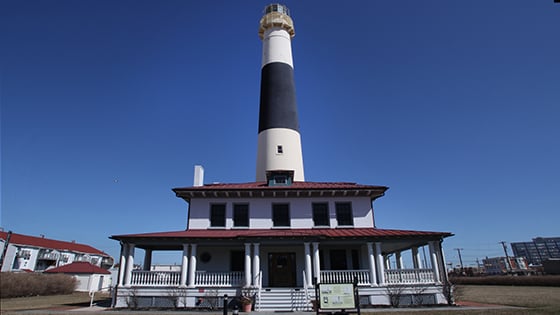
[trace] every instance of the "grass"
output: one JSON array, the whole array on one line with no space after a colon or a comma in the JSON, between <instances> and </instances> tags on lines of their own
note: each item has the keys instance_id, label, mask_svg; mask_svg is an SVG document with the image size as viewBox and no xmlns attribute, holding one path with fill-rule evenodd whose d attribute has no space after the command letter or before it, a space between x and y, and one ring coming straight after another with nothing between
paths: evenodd
<instances>
[{"instance_id":1,"label":"grass","mask_svg":"<svg viewBox=\"0 0 560 315\"><path fill-rule=\"evenodd\" d=\"M451 311L447 308L439 310L433 308L422 311L418 309L414 310L401 309L396 312L392 310L377 309L373 311L366 309L361 312L365 314L369 313L377 315L385 315L403 314L407 315L430 314L457 314L476 315L480 314L501 315L511 314L515 315L526 314L534 315L539 314L560 314L560 287L508 286L491 286L463 285L457 290L459 302L464 301L517 307L519 308L496 309L488 308L480 310L474 309L463 309L459 307ZM69 295L43 296L20 298L0 299L2 314L16 314L15 311L22 310L43 309L60 310L60 312L49 312L49 314L62 314L67 309L78 306L88 307L90 299L87 293L74 293ZM96 294L95 303L107 305L109 296L105 294Z\"/></svg>"},{"instance_id":2,"label":"grass","mask_svg":"<svg viewBox=\"0 0 560 315\"><path fill-rule=\"evenodd\" d=\"M41 309L61 309L77 307L88 307L90 304L90 298L88 292L73 292L75 293L64 295L38 296L14 298L5 298L0 300L1 310L2 314L8 311L30 310ZM94 303L98 304L111 305L106 303L110 297L107 293L96 293Z\"/></svg>"}]
</instances>

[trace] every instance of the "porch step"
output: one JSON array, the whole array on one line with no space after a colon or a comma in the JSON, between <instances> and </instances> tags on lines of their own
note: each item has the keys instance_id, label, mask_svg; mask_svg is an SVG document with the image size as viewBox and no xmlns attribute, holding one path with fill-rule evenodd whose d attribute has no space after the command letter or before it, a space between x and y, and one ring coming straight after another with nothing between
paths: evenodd
<instances>
[{"instance_id":1,"label":"porch step","mask_svg":"<svg viewBox=\"0 0 560 315\"><path fill-rule=\"evenodd\" d=\"M306 296L304 288L263 288L260 295L260 300L257 301L260 311L311 311L311 307L310 298ZM308 292L308 294L315 293L313 292Z\"/></svg>"}]
</instances>

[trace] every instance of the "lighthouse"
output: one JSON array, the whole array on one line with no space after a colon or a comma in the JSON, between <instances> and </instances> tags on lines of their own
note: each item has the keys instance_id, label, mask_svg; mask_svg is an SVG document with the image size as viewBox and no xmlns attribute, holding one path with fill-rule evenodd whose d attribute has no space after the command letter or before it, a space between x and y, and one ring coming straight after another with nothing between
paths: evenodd
<instances>
[{"instance_id":1,"label":"lighthouse","mask_svg":"<svg viewBox=\"0 0 560 315\"><path fill-rule=\"evenodd\" d=\"M280 4L271 4L266 7L263 16L260 21L259 36L263 42L261 76L261 83L259 117L256 174L256 181L268 181L270 174L281 173L290 175L292 181L304 181L303 158L295 92L293 58L292 59L291 39L295 36L294 25L287 7Z\"/></svg>"}]
</instances>

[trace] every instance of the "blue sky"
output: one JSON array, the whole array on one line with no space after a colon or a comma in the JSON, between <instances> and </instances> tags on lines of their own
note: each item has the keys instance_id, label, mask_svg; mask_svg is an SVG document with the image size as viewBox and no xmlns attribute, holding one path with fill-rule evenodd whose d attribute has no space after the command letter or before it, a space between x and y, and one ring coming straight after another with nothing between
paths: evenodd
<instances>
[{"instance_id":1,"label":"blue sky","mask_svg":"<svg viewBox=\"0 0 560 315\"><path fill-rule=\"evenodd\" d=\"M464 265L472 265L478 257L504 255L500 242L526 241L537 236L560 236L560 187L560 6L551 0L387 1L287 1L297 28L293 44L296 87L307 181L343 181L390 186L386 196L375 202L376 224L382 228L448 231L457 234L443 243L448 261L459 262L454 248L462 248ZM15 232L89 244L118 257L119 244L108 239L109 235L185 229L187 204L174 196L171 187L191 186L194 164L205 166L205 182L253 182L255 173L261 55L261 43L256 32L265 1L99 1L0 1L1 227ZM156 263L169 261L163 255Z\"/></svg>"}]
</instances>

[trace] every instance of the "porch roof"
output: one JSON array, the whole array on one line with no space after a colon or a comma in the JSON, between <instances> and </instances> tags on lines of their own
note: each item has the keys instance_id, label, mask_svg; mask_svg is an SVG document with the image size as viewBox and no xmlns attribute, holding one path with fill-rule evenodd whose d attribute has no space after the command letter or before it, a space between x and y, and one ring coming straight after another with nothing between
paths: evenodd
<instances>
[{"instance_id":1,"label":"porch roof","mask_svg":"<svg viewBox=\"0 0 560 315\"><path fill-rule=\"evenodd\" d=\"M408 239L412 238L433 239L439 239L454 235L448 232L419 231L369 228L312 228L310 229L195 229L176 231L135 234L119 235L114 235L109 238L116 240L130 241L130 242L146 240L177 240L181 239L202 240L216 240L225 239L229 240L236 239L240 240L249 239L296 239L309 240L332 239Z\"/></svg>"},{"instance_id":2,"label":"porch roof","mask_svg":"<svg viewBox=\"0 0 560 315\"><path fill-rule=\"evenodd\" d=\"M323 196L327 197L346 196L360 196L369 197L373 199L383 196L388 187L384 186L370 185L364 185L355 183L343 182L307 182L297 181L288 186L268 186L267 182L231 183L224 183L206 184L202 186L197 186L172 189L178 196L188 201L192 198L243 198L266 197L312 197Z\"/></svg>"}]
</instances>

